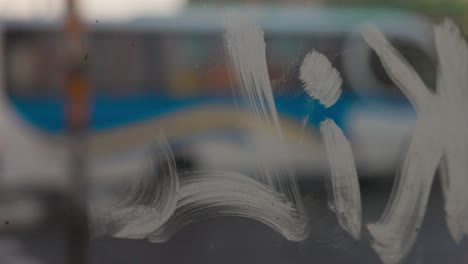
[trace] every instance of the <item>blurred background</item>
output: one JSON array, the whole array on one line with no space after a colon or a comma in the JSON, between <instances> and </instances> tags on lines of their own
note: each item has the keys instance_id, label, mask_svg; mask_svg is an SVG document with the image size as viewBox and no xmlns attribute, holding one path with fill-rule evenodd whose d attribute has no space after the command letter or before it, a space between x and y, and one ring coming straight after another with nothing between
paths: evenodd
<instances>
[{"instance_id":1,"label":"blurred background","mask_svg":"<svg viewBox=\"0 0 468 264\"><path fill-rule=\"evenodd\" d=\"M359 35L360 29L369 23L377 26L407 59L431 89L435 86L436 58L433 41L433 25L448 17L455 21L464 33L468 30L468 1L462 0L263 0L76 0L76 13L80 27L66 27L74 17L65 0L1 0L0 5L0 78L2 93L0 117L0 263L83 263L73 258L84 251L90 263L220 263L310 263L379 263L378 256L371 250L367 234L357 243L340 228L332 212L328 210L324 181L328 174L328 167L317 127L324 117L330 117L341 127L352 144L360 179L365 223L377 220L383 211L416 117L411 105L386 74L376 55L367 47ZM84 210L75 200L91 202L113 192L121 179L129 179L141 172L147 159L145 149L154 142L161 131L169 140L179 169L233 170L249 173L264 159L280 167L292 161L314 229L306 241L299 243L289 242L271 230L251 220L232 218L214 218L185 228L166 244L157 244L141 241L100 237L88 241L83 226L77 227L70 210ZM265 32L266 54L269 75L282 126L290 134L285 146L257 131L243 127L249 116L238 112L241 99L235 92L235 82L225 53L223 18L227 8L235 8L260 25ZM457 247L448 235L439 185L436 179L422 231L408 259L407 263L468 263L468 245L466 241ZM326 109L308 97L298 76L303 57L313 49L326 55L343 77L343 94L333 107ZM74 72L86 93L73 93ZM85 198L70 191L70 185L84 192Z\"/></svg>"}]
</instances>

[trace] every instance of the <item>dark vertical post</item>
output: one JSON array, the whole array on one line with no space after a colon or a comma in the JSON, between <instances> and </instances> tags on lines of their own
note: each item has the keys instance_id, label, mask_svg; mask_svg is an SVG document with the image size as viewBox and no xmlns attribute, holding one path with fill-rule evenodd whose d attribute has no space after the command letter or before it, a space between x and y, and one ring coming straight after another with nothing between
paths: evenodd
<instances>
[{"instance_id":1,"label":"dark vertical post","mask_svg":"<svg viewBox=\"0 0 468 264\"><path fill-rule=\"evenodd\" d=\"M70 162L70 188L67 194L69 196L68 233L69 244L68 263L73 264L83 264L88 262L89 234L87 199L86 154L86 136L88 124L89 112L89 87L85 72L85 65L87 58L84 47L84 30L77 13L75 0L67 0L66 26L65 30L67 55L66 98L66 122L69 138Z\"/></svg>"}]
</instances>

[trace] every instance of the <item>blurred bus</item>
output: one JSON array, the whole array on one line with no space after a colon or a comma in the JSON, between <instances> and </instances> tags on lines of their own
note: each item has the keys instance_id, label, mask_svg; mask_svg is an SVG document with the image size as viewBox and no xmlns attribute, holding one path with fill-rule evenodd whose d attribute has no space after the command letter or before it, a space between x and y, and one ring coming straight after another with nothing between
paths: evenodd
<instances>
[{"instance_id":1,"label":"blurred bus","mask_svg":"<svg viewBox=\"0 0 468 264\"><path fill-rule=\"evenodd\" d=\"M140 18L129 22L109 22L96 20L88 23L87 53L83 55L83 62L89 74L95 98L92 126L96 128L105 128L159 115L189 105L232 98L233 78L230 74L224 51L223 34L223 18L224 10L215 8L187 9L173 16ZM396 10L337 8L318 9L284 7L274 8L245 9L244 14L261 25L265 32L267 64L272 85L280 111L295 118L302 119L310 102L302 91L302 85L298 77L298 70L305 54L313 49L324 53L343 76L345 94L353 97L372 96L402 99L401 95L386 75L378 59L360 39L358 30L366 23L374 24L386 34L413 65L426 81L433 82L434 64L431 22L417 15ZM52 132L58 132L63 128L62 103L60 99L63 93L63 74L61 29L57 23L3 21L3 34L5 83L8 94L24 115L37 125Z\"/></svg>"}]
</instances>

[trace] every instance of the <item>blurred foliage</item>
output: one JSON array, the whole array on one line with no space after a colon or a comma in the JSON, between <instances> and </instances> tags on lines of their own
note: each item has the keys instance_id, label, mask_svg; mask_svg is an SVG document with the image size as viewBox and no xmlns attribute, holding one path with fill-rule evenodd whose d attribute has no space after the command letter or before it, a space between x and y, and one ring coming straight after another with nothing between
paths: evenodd
<instances>
[{"instance_id":1,"label":"blurred foliage","mask_svg":"<svg viewBox=\"0 0 468 264\"><path fill-rule=\"evenodd\" d=\"M468 32L468 0L189 0L189 4L193 6L208 5L239 5L250 4L268 6L268 5L283 6L289 5L322 6L359 7L368 8L372 7L385 8L395 8L419 13L431 18L437 22L442 18L449 17L458 23L466 35Z\"/></svg>"},{"instance_id":2,"label":"blurred foliage","mask_svg":"<svg viewBox=\"0 0 468 264\"><path fill-rule=\"evenodd\" d=\"M468 33L468 0L331 0L325 2L335 5L343 5L357 7L361 6L366 7L379 7L396 8L411 11L425 15L437 22L445 17L449 17L459 24L465 34Z\"/></svg>"}]
</instances>

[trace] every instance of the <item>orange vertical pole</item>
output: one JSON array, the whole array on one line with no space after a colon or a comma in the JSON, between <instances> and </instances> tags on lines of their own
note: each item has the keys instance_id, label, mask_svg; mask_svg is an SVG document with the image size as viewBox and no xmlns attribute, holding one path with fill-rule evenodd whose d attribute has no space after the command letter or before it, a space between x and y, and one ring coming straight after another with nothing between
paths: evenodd
<instances>
[{"instance_id":1,"label":"orange vertical pole","mask_svg":"<svg viewBox=\"0 0 468 264\"><path fill-rule=\"evenodd\" d=\"M67 0L66 28L65 28L67 56L66 97L66 123L69 136L70 156L70 189L68 193L69 197L68 231L68 247L69 251L67 255L68 263L73 264L83 264L88 262L89 232L87 201L86 152L86 134L88 126L89 112L89 87L85 72L85 65L84 30L77 13L75 0Z\"/></svg>"}]
</instances>

